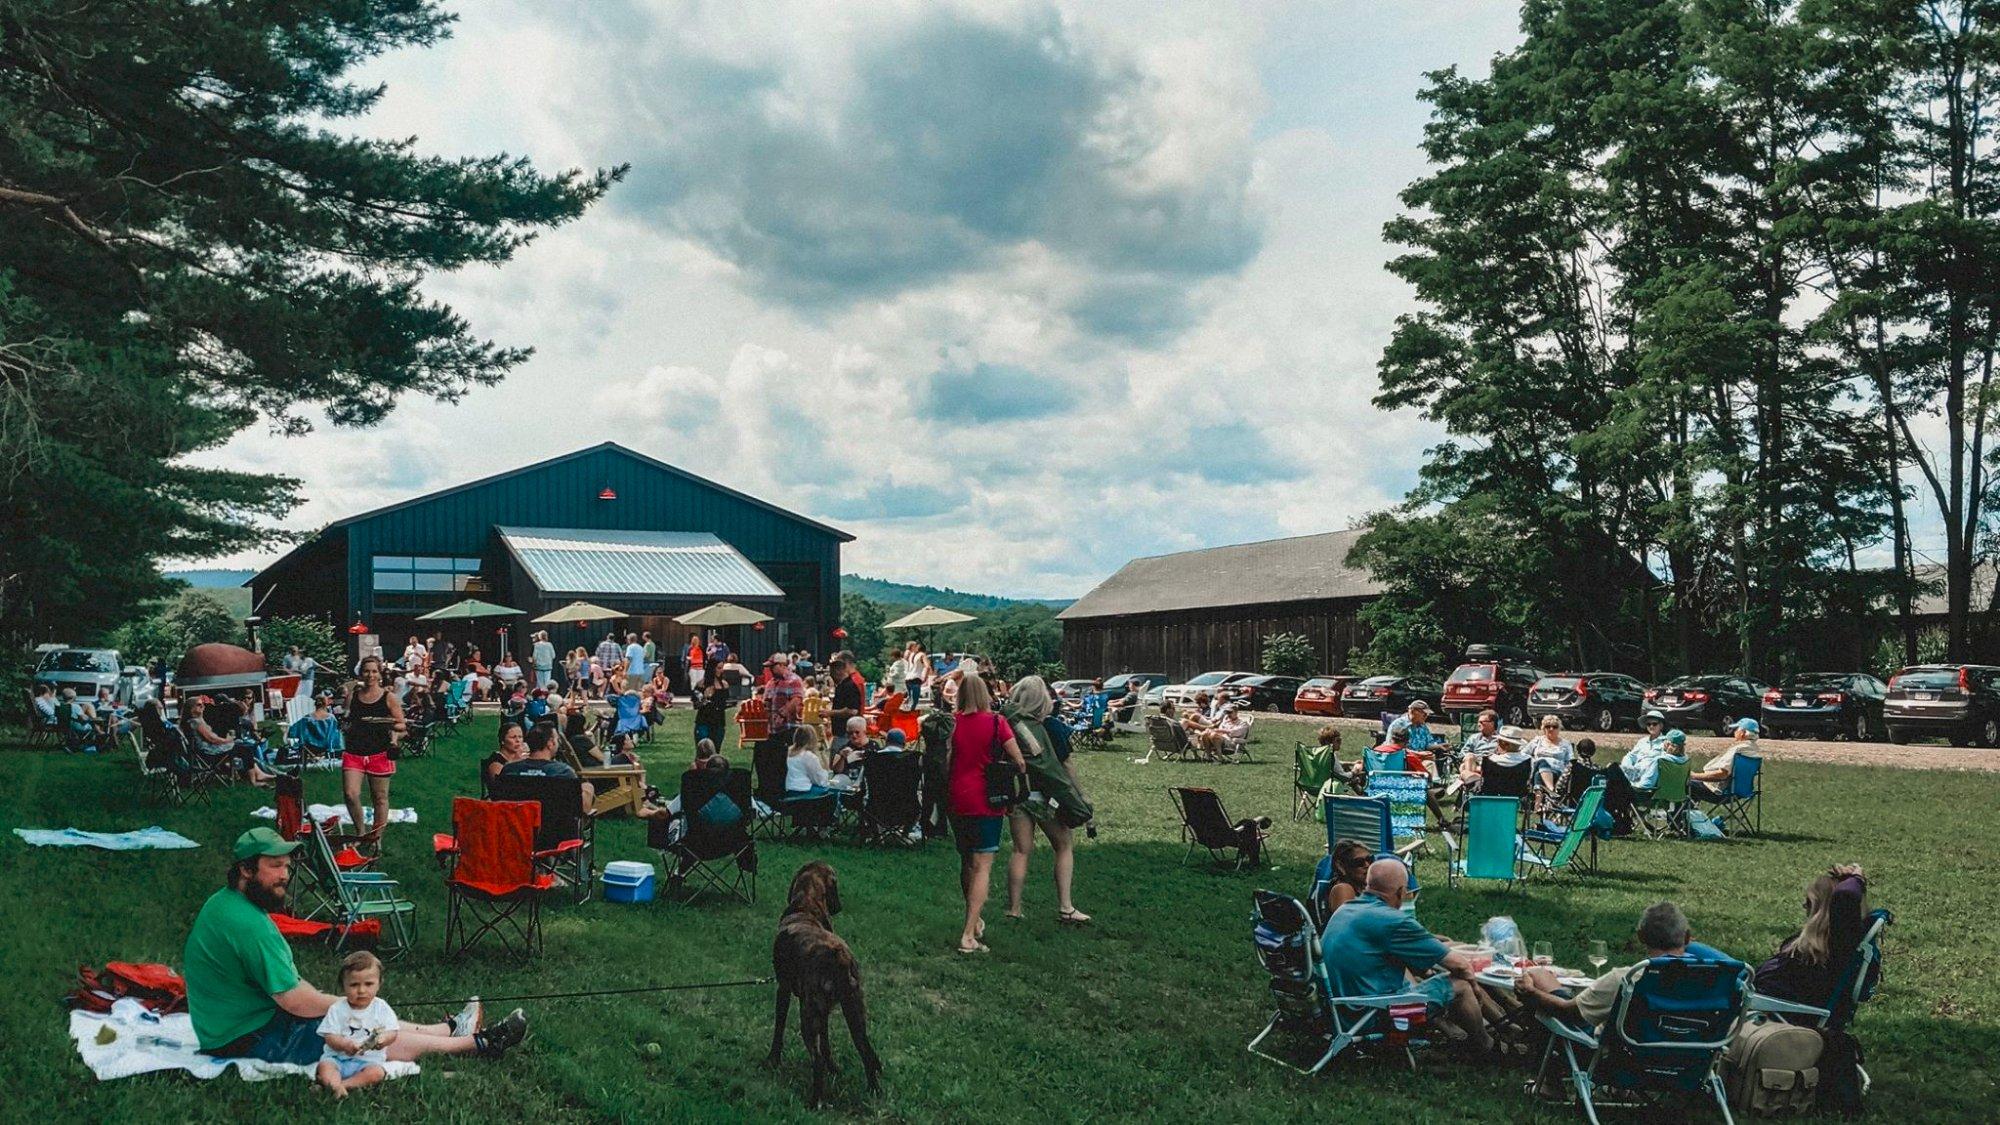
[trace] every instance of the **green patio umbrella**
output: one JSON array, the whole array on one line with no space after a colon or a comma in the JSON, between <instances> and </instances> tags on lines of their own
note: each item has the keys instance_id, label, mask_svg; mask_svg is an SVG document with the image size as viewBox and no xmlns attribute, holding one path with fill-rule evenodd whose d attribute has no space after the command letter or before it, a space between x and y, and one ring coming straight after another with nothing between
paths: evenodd
<instances>
[{"instance_id":1,"label":"green patio umbrella","mask_svg":"<svg viewBox=\"0 0 2000 1125\"><path fill-rule=\"evenodd\" d=\"M430 621L439 620L468 620L488 617L520 615L523 611L476 599L467 599L419 616L416 620Z\"/></svg>"},{"instance_id":2,"label":"green patio umbrella","mask_svg":"<svg viewBox=\"0 0 2000 1125\"><path fill-rule=\"evenodd\" d=\"M676 622L686 625L701 627L716 627L752 625L773 620L772 616L727 602L718 602L709 606L673 618Z\"/></svg>"}]
</instances>

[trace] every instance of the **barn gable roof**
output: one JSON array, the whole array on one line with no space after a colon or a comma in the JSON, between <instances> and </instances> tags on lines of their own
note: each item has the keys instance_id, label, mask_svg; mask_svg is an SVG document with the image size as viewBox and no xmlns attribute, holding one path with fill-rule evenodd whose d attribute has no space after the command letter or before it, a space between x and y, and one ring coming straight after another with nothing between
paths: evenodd
<instances>
[{"instance_id":1,"label":"barn gable roof","mask_svg":"<svg viewBox=\"0 0 2000 1125\"><path fill-rule=\"evenodd\" d=\"M1373 596L1383 589L1365 569L1348 565L1346 556L1365 529L1331 532L1133 559L1057 616L1064 620L1183 610Z\"/></svg>"}]
</instances>

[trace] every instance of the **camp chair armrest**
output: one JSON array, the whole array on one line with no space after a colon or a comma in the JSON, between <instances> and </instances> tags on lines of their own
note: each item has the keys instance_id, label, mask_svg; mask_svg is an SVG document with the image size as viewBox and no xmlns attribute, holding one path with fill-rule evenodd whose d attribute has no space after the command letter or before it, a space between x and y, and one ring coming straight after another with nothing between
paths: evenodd
<instances>
[{"instance_id":1,"label":"camp chair armrest","mask_svg":"<svg viewBox=\"0 0 2000 1125\"><path fill-rule=\"evenodd\" d=\"M1753 992L1747 996L1745 1005L1746 1011L1776 1014L1793 1014L1809 1016L1824 1020L1830 1017L1831 1013L1827 1008L1794 1002Z\"/></svg>"},{"instance_id":2,"label":"camp chair armrest","mask_svg":"<svg viewBox=\"0 0 2000 1125\"><path fill-rule=\"evenodd\" d=\"M580 850L584 847L584 842L580 839L569 839L561 842L554 847L543 850L536 850L533 854L536 859L549 858Z\"/></svg>"},{"instance_id":3,"label":"camp chair armrest","mask_svg":"<svg viewBox=\"0 0 2000 1125\"><path fill-rule=\"evenodd\" d=\"M1386 1009L1397 1006L1412 1005L1429 1005L1433 999L1425 994L1410 992L1398 994L1348 997L1331 997L1328 1004L1341 1007L1360 1007Z\"/></svg>"},{"instance_id":4,"label":"camp chair armrest","mask_svg":"<svg viewBox=\"0 0 2000 1125\"><path fill-rule=\"evenodd\" d=\"M395 886L398 881L384 873L369 871L357 871L355 872L342 872L340 878L346 886Z\"/></svg>"},{"instance_id":5,"label":"camp chair armrest","mask_svg":"<svg viewBox=\"0 0 2000 1125\"><path fill-rule=\"evenodd\" d=\"M459 850L456 839L453 835L440 833L433 835L433 851L438 854L455 853Z\"/></svg>"},{"instance_id":6,"label":"camp chair armrest","mask_svg":"<svg viewBox=\"0 0 2000 1125\"><path fill-rule=\"evenodd\" d=\"M1576 1044L1588 1050L1596 1050L1600 1043L1599 1038L1588 1029L1580 1028L1563 1020L1541 1013L1536 1013L1536 1018L1551 1034Z\"/></svg>"}]
</instances>

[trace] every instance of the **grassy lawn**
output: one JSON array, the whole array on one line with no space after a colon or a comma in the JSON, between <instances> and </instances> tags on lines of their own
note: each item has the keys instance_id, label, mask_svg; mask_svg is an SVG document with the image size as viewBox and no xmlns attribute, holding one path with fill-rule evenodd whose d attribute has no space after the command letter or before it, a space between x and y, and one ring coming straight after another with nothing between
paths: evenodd
<instances>
[{"instance_id":1,"label":"grassy lawn","mask_svg":"<svg viewBox=\"0 0 2000 1125\"><path fill-rule=\"evenodd\" d=\"M738 978L768 973L771 935L791 871L811 856L837 866L847 909L837 924L864 964L875 1043L886 1064L884 1092L869 1100L843 1029L835 1028L835 1109L856 1117L914 1121L1040 1119L1519 1121L1568 1119L1572 1110L1534 1107L1514 1071L1457 1069L1434 1053L1413 1076L1396 1061L1341 1060L1317 1080L1305 1080L1242 1050L1265 1018L1262 979L1248 948L1248 895L1260 885L1302 894L1325 838L1319 825L1289 821L1290 745L1307 728L1266 723L1252 766L1132 765L1134 738L1114 753L1079 754L1081 777L1099 809L1099 836L1079 850L1077 904L1097 917L1086 931L1058 928L1045 852L1030 874L1026 922L1008 922L989 906L991 957L953 956L959 913L955 857L943 842L912 851L764 844L758 905L590 904L548 912L546 957L533 964L439 958L445 899L428 844L492 740L492 719L473 720L397 776L393 803L418 808L422 824L392 828L385 867L420 904L420 947L389 969L383 994L405 1018L438 1019L405 999ZM85 849L29 848L7 833L0 934L14 984L0 1005L0 1081L12 1120L268 1120L305 1115L353 1120L801 1119L806 1068L794 1034L781 1070L757 1065L769 1039L771 992L763 987L531 1004L532 1041L504 1062L430 1060L421 1076L357 1094L338 1109L307 1081L198 1083L167 1075L97 1084L72 1054L56 999L70 987L78 962L178 960L191 914L224 875L228 843L269 795L242 787L186 811L139 804L130 760L10 751L0 825L109 830L163 824L203 842L200 851L114 854ZM1769 764L1762 839L1716 843L1616 842L1605 851L1606 874L1582 885L1446 890L1437 860L1425 861L1422 918L1439 933L1470 937L1487 916L1507 912L1572 965L1592 937L1625 944L1639 910L1662 897L1682 902L1702 939L1754 962L1797 923L1804 882L1833 861L1858 860L1869 868L1876 904L1895 909L1885 989L1859 1019L1878 1114L1908 1121L1992 1120L2000 1053L2000 846L1993 837L2000 777L1774 763ZM1277 817L1275 870L1237 875L1184 866L1167 785L1212 784L1234 814ZM685 709L644 752L656 781L671 793L691 751ZM636 821L602 824L598 859L651 859ZM298 954L307 978L330 987L334 958L314 946ZM310 777L308 800L334 801L333 774Z\"/></svg>"}]
</instances>

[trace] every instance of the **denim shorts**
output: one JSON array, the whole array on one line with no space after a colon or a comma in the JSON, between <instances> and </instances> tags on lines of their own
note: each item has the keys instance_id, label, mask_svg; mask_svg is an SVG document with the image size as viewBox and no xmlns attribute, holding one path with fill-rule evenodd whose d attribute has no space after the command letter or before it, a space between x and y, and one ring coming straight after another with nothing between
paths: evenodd
<instances>
[{"instance_id":1,"label":"denim shorts","mask_svg":"<svg viewBox=\"0 0 2000 1125\"><path fill-rule=\"evenodd\" d=\"M302 1018L278 1009L264 1028L207 1053L218 1058L250 1058L271 1062L299 1065L313 1065L325 1052L325 1044L317 1030L320 1020L316 1018Z\"/></svg>"},{"instance_id":2,"label":"denim shorts","mask_svg":"<svg viewBox=\"0 0 2000 1125\"><path fill-rule=\"evenodd\" d=\"M1425 996L1427 1004L1427 1010L1434 1014L1439 1011L1450 1007L1454 994L1453 982L1451 976L1441 973L1417 982L1410 986L1408 991Z\"/></svg>"},{"instance_id":3,"label":"denim shorts","mask_svg":"<svg viewBox=\"0 0 2000 1125\"><path fill-rule=\"evenodd\" d=\"M339 1078L343 1081L350 1080L369 1067L378 1067L383 1065L371 1059L336 1055L325 1055L323 1060L333 1062L336 1066Z\"/></svg>"},{"instance_id":4,"label":"denim shorts","mask_svg":"<svg viewBox=\"0 0 2000 1125\"><path fill-rule=\"evenodd\" d=\"M998 852L1003 824L1006 818L999 816L964 816L952 814L950 820L956 846L961 854L993 854Z\"/></svg>"}]
</instances>

